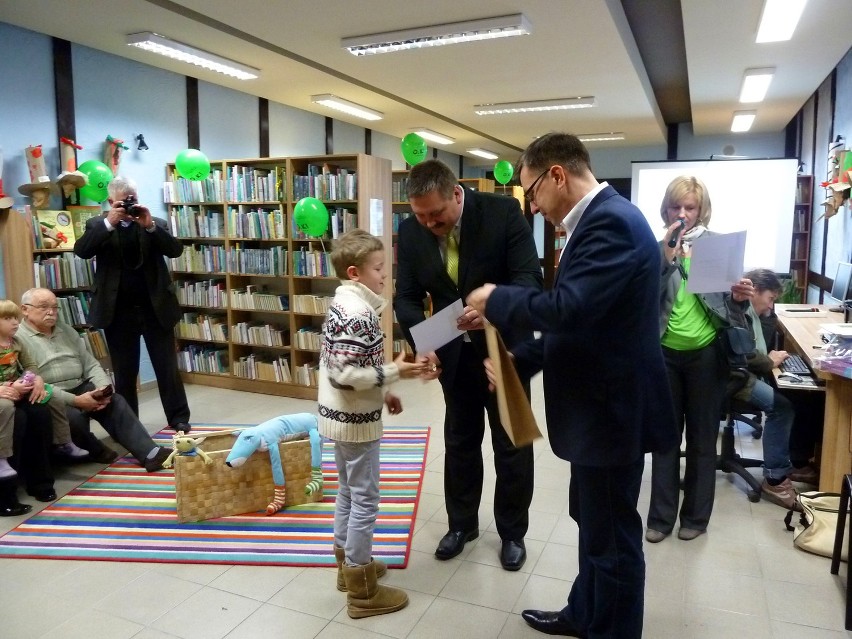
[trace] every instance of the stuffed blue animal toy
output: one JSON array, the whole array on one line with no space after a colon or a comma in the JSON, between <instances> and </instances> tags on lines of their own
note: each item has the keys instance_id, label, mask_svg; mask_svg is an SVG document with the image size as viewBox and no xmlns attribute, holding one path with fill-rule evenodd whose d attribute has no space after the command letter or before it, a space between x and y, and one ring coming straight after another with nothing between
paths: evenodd
<instances>
[{"instance_id":1,"label":"stuffed blue animal toy","mask_svg":"<svg viewBox=\"0 0 852 639\"><path fill-rule=\"evenodd\" d=\"M271 419L256 426L242 430L226 459L226 465L230 467L238 467L244 464L250 455L257 450L268 451L269 453L275 490L273 500L267 507L267 515L273 515L284 506L286 492L285 479L278 446L278 442L286 436L301 433L308 433L311 444L311 480L305 488L305 494L310 495L323 487L323 479L321 467L322 451L322 441L318 431L316 416L308 412L290 415L284 415Z\"/></svg>"}]
</instances>

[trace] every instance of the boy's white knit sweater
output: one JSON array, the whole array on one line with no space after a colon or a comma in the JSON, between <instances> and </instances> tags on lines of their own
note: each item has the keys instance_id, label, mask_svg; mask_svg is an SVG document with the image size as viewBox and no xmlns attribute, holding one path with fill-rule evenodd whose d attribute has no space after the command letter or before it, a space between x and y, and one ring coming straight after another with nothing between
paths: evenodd
<instances>
[{"instance_id":1,"label":"boy's white knit sweater","mask_svg":"<svg viewBox=\"0 0 852 639\"><path fill-rule=\"evenodd\" d=\"M400 378L397 364L384 364L383 336L379 315L388 302L359 282L343 281L337 289L323 328L323 343L320 358L318 389L318 414L319 432L330 440L349 442L366 442L381 439L384 387Z\"/></svg>"}]
</instances>

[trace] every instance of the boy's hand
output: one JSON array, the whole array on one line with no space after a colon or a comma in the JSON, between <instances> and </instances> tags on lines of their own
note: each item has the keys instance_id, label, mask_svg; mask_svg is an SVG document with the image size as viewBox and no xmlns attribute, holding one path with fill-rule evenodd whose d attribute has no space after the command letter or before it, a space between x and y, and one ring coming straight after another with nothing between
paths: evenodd
<instances>
[{"instance_id":1,"label":"boy's hand","mask_svg":"<svg viewBox=\"0 0 852 639\"><path fill-rule=\"evenodd\" d=\"M420 376L428 370L428 364L421 358L416 358L415 361L409 361L408 356L405 352L401 352L395 359L394 362L398 367L400 378L407 379Z\"/></svg>"},{"instance_id":2,"label":"boy's hand","mask_svg":"<svg viewBox=\"0 0 852 639\"><path fill-rule=\"evenodd\" d=\"M395 415L401 413L403 409L401 401L399 397L389 392L385 393L384 402L390 414Z\"/></svg>"}]
</instances>

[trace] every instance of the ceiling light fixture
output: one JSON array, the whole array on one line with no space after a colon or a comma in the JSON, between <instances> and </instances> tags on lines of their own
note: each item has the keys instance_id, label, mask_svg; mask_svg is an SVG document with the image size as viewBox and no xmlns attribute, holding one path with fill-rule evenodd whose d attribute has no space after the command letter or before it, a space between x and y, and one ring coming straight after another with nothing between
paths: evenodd
<instances>
[{"instance_id":1,"label":"ceiling light fixture","mask_svg":"<svg viewBox=\"0 0 852 639\"><path fill-rule=\"evenodd\" d=\"M731 127L731 132L745 132L750 130L756 116L756 111L750 110L752 111L735 111Z\"/></svg>"},{"instance_id":2,"label":"ceiling light fixture","mask_svg":"<svg viewBox=\"0 0 852 639\"><path fill-rule=\"evenodd\" d=\"M755 103L763 101L774 76L775 68L769 67L767 68L759 68L747 69L744 74L742 86L739 101L742 103Z\"/></svg>"},{"instance_id":3,"label":"ceiling light fixture","mask_svg":"<svg viewBox=\"0 0 852 639\"><path fill-rule=\"evenodd\" d=\"M475 114L480 115L490 115L549 111L569 109L588 108L596 106L594 95L585 97L578 97L558 99L503 103L480 104L475 106Z\"/></svg>"},{"instance_id":4,"label":"ceiling light fixture","mask_svg":"<svg viewBox=\"0 0 852 639\"><path fill-rule=\"evenodd\" d=\"M530 22L521 14L512 15L421 27L382 33L345 38L341 40L341 46L354 55L361 56L399 51L416 48L426 48L473 41L524 35L528 35L531 29Z\"/></svg>"},{"instance_id":5,"label":"ceiling light fixture","mask_svg":"<svg viewBox=\"0 0 852 639\"><path fill-rule=\"evenodd\" d=\"M614 132L610 133L581 134L577 136L580 141L585 142L610 141L625 140L625 136L624 133L617 133Z\"/></svg>"},{"instance_id":6,"label":"ceiling light fixture","mask_svg":"<svg viewBox=\"0 0 852 639\"><path fill-rule=\"evenodd\" d=\"M379 120L383 118L383 113L363 106L331 94L311 95L311 101L329 108L341 111L350 115L368 120Z\"/></svg>"},{"instance_id":7,"label":"ceiling light fixture","mask_svg":"<svg viewBox=\"0 0 852 639\"><path fill-rule=\"evenodd\" d=\"M472 148L467 150L470 154L486 159L490 160L494 160L498 159L498 155L492 152L485 149L479 148Z\"/></svg>"},{"instance_id":8,"label":"ceiling light fixture","mask_svg":"<svg viewBox=\"0 0 852 639\"><path fill-rule=\"evenodd\" d=\"M791 39L803 12L807 0L764 0L763 8L755 42L760 43L787 41Z\"/></svg>"},{"instance_id":9,"label":"ceiling light fixture","mask_svg":"<svg viewBox=\"0 0 852 639\"><path fill-rule=\"evenodd\" d=\"M416 128L412 131L425 139L439 144L448 145L454 143L455 139L425 128Z\"/></svg>"},{"instance_id":10,"label":"ceiling light fixture","mask_svg":"<svg viewBox=\"0 0 852 639\"><path fill-rule=\"evenodd\" d=\"M142 32L127 35L127 44L138 48L220 73L242 80L255 79L259 77L259 70L228 59L176 41L171 40L161 35L149 32Z\"/></svg>"}]
</instances>

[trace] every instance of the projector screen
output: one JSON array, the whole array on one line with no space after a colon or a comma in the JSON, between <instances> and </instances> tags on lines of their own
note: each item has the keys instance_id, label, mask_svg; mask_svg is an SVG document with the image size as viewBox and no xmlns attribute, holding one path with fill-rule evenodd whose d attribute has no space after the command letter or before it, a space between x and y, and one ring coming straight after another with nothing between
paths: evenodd
<instances>
[{"instance_id":1,"label":"projector screen","mask_svg":"<svg viewBox=\"0 0 852 639\"><path fill-rule=\"evenodd\" d=\"M796 196L798 160L793 159L756 159L752 160L722 160L663 162L633 162L631 199L645 216L658 240L664 236L665 228L659 212L666 187L675 178L682 175L697 176L707 186L712 206L712 214L708 229L719 234L747 230L745 257L745 269L764 267L781 274L789 273L795 200Z\"/></svg>"}]
</instances>

